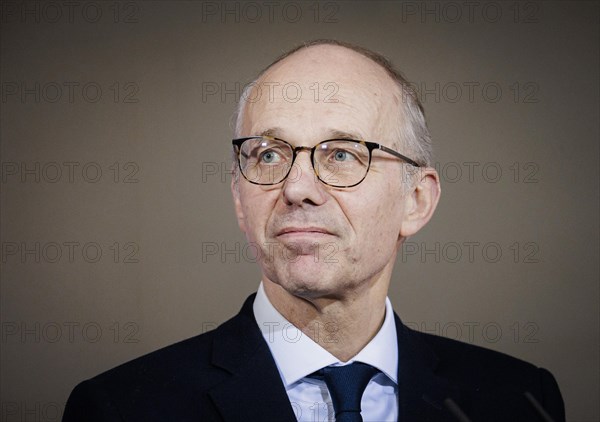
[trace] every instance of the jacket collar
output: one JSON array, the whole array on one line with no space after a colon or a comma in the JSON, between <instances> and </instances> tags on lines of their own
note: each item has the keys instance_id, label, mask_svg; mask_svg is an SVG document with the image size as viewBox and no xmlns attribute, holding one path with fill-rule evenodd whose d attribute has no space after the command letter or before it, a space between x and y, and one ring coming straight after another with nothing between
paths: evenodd
<instances>
[{"instance_id":1,"label":"jacket collar","mask_svg":"<svg viewBox=\"0 0 600 422\"><path fill-rule=\"evenodd\" d=\"M296 418L273 358L254 318L252 310L255 294L247 298L239 314L222 325L217 329L213 346L212 364L230 373L231 377L211 390L209 394L225 421L268 421L295 422Z\"/></svg>"},{"instance_id":2,"label":"jacket collar","mask_svg":"<svg viewBox=\"0 0 600 422\"><path fill-rule=\"evenodd\" d=\"M214 337L212 363L230 374L230 378L211 389L209 395L225 420L229 422L250 420L294 422L296 418L274 360L255 320L252 309L255 293L246 299L239 314L219 327ZM395 313L395 319L398 341L399 364L398 368L399 420L406 422L413 421L456 421L456 417L446 409L443 401L449 398L458 403L459 397L458 389L443 378L434 374L440 361L430 347L421 340L418 334L407 328Z\"/></svg>"}]
</instances>

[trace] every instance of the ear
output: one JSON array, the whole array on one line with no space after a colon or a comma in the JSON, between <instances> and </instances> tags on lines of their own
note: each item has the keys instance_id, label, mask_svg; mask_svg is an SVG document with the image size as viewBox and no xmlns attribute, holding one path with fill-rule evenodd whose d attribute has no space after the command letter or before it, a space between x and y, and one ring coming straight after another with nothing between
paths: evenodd
<instances>
[{"instance_id":1,"label":"ear","mask_svg":"<svg viewBox=\"0 0 600 422\"><path fill-rule=\"evenodd\" d=\"M404 218L401 226L400 237L407 237L416 234L421 228L425 226L432 216L437 206L441 192L439 177L435 169L431 168L420 168L418 172L412 176L412 182L408 191L405 196L406 205Z\"/></svg>"},{"instance_id":2,"label":"ear","mask_svg":"<svg viewBox=\"0 0 600 422\"><path fill-rule=\"evenodd\" d=\"M232 175L231 188L234 204L236 215L240 229L245 233L246 232L245 225L245 217L241 203L240 198L239 187L240 189L239 182L240 184L239 175L239 171L232 171Z\"/></svg>"}]
</instances>

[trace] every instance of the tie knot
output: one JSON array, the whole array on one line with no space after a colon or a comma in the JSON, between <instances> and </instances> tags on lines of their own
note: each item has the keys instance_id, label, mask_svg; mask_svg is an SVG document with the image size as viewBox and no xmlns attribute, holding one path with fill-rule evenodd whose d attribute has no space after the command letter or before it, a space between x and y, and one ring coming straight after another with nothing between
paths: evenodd
<instances>
[{"instance_id":1,"label":"tie knot","mask_svg":"<svg viewBox=\"0 0 600 422\"><path fill-rule=\"evenodd\" d=\"M322 373L330 394L336 417L336 421L363 421L360 415L361 407L361 400L365 389L371 379L379 370L369 365L359 362L355 362L351 364L343 366L331 366L323 368Z\"/></svg>"}]
</instances>

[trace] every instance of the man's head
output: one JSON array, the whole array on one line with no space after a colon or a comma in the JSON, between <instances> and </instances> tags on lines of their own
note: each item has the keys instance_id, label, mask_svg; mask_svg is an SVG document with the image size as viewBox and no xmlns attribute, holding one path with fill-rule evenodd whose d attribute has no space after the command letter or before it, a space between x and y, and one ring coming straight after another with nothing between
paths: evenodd
<instances>
[{"instance_id":1,"label":"man's head","mask_svg":"<svg viewBox=\"0 0 600 422\"><path fill-rule=\"evenodd\" d=\"M273 185L256 185L241 177L234 178L232 189L239 224L250 242L261 250L260 261L265 283L275 283L291 294L309 299L324 298L337 299L362 293L374 287L387 289L397 251L403 239L417 232L431 217L439 196L439 184L436 172L426 167L430 160L429 140L419 102L399 82L399 76L383 58L365 50L327 41L320 41L294 50L269 66L246 92L237 117L236 136L269 135L286 141L293 146L312 147L324 140L341 137L376 142L410 157L425 166L417 172L403 161L380 150L374 150L368 173L361 183L349 188L337 188L326 185L316 178L309 151L300 150L288 179ZM268 159L279 159L277 150Z\"/></svg>"}]
</instances>

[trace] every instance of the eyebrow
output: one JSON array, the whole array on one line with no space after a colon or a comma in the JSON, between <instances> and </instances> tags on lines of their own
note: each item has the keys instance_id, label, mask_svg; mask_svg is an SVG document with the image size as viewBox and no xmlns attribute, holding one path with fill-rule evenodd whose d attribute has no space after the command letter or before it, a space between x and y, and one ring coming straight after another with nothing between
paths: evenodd
<instances>
[{"instance_id":1,"label":"eyebrow","mask_svg":"<svg viewBox=\"0 0 600 422\"><path fill-rule=\"evenodd\" d=\"M330 136L335 139L339 138L346 139L359 140L363 140L363 136L362 136L357 133L353 133L335 130L334 130L330 132L331 134Z\"/></svg>"},{"instance_id":2,"label":"eyebrow","mask_svg":"<svg viewBox=\"0 0 600 422\"><path fill-rule=\"evenodd\" d=\"M358 134L359 133L341 131L339 130L329 130L328 134L326 139L345 139L360 140L364 140L364 137ZM272 127L274 128L269 128L261 132L258 136L269 136L277 138L283 138L281 134L284 133L282 129L278 127Z\"/></svg>"},{"instance_id":3,"label":"eyebrow","mask_svg":"<svg viewBox=\"0 0 600 422\"><path fill-rule=\"evenodd\" d=\"M275 128L270 128L265 130L260 133L259 132L259 136L264 136L277 137L277 138L281 136L280 133L283 131L278 127L273 127Z\"/></svg>"}]
</instances>

